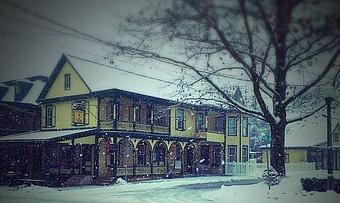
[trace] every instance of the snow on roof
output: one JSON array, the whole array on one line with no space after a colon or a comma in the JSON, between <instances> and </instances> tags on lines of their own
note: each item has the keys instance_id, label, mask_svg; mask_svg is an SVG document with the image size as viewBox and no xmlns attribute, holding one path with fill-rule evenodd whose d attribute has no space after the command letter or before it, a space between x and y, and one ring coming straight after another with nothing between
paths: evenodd
<instances>
[{"instance_id":1,"label":"snow on roof","mask_svg":"<svg viewBox=\"0 0 340 203\"><path fill-rule=\"evenodd\" d=\"M33 76L33 77L14 80L10 81L2 82L0 84L3 87L9 88L8 89L1 99L1 101L12 102L19 102L24 103L37 104L36 101L46 82L45 77L46 76L42 76L38 75L39 76ZM18 88L19 92L16 92L16 87ZM35 80L29 78L31 78L38 78Z\"/></svg>"},{"instance_id":2,"label":"snow on roof","mask_svg":"<svg viewBox=\"0 0 340 203\"><path fill-rule=\"evenodd\" d=\"M66 56L70 62L93 92L98 91L112 89L118 89L155 97L166 99L173 99L171 95L175 94L176 89L175 85L160 81L149 78L142 77L138 75L122 71L102 65L79 59L71 56ZM147 70L143 69L143 75L149 75Z\"/></svg>"},{"instance_id":3,"label":"snow on roof","mask_svg":"<svg viewBox=\"0 0 340 203\"><path fill-rule=\"evenodd\" d=\"M61 137L74 134L82 133L84 132L94 130L92 129L81 129L77 130L72 130L52 131L42 131L32 132L22 133L4 136L0 137L0 142L17 141L44 141L50 139Z\"/></svg>"},{"instance_id":4,"label":"snow on roof","mask_svg":"<svg viewBox=\"0 0 340 203\"><path fill-rule=\"evenodd\" d=\"M30 90L23 100L20 102L26 103L37 104L36 101L45 84L45 82L40 80L35 80L37 81L32 82L33 84L32 88Z\"/></svg>"}]
</instances>

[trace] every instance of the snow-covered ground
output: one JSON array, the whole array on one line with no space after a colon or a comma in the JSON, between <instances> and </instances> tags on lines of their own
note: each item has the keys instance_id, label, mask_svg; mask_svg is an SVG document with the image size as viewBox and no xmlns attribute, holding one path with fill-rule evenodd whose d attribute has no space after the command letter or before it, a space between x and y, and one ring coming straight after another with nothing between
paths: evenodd
<instances>
[{"instance_id":1,"label":"snow-covered ground","mask_svg":"<svg viewBox=\"0 0 340 203\"><path fill-rule=\"evenodd\" d=\"M230 202L234 203L259 202L263 203L272 202L278 203L283 202L287 203L304 202L308 203L319 202L339 202L340 198L340 194L330 191L325 193L315 192L308 192L302 191L300 180L301 177L315 177L326 176L325 172L309 172L288 174L288 177L280 185L272 187L269 192L268 186L262 183L250 185L234 186L219 186L222 184L216 184L216 188L211 187L212 183L217 183L221 181L256 179L256 177L247 176L229 177L197 177L161 180L146 181L135 183L129 183L111 186L92 186L68 188L49 188L37 186L13 188L9 187L0 187L0 202L12 203L25 202L33 202L37 203L48 202L52 202L56 203L63 202L81 203L126 202L183 202L187 203L194 202ZM340 173L335 174L339 177Z\"/></svg>"}]
</instances>

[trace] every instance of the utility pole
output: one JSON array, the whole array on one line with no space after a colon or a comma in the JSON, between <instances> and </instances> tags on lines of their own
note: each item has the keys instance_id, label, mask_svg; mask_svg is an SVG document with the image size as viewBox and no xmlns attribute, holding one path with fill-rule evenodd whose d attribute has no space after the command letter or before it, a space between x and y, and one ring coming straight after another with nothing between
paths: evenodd
<instances>
[{"instance_id":1,"label":"utility pole","mask_svg":"<svg viewBox=\"0 0 340 203\"><path fill-rule=\"evenodd\" d=\"M331 119L331 105L334 100L332 97L326 97L325 100L326 105L327 109L327 170L329 175L333 175L333 155L332 144Z\"/></svg>"}]
</instances>

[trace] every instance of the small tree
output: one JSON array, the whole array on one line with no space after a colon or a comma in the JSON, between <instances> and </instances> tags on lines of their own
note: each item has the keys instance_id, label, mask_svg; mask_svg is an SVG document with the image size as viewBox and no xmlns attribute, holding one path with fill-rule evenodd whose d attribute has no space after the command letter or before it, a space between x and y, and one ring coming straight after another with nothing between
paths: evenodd
<instances>
[{"instance_id":1,"label":"small tree","mask_svg":"<svg viewBox=\"0 0 340 203\"><path fill-rule=\"evenodd\" d=\"M132 34L134 38L127 38L122 42L112 43L115 53L130 57L150 59L180 67L183 73L187 75L178 80L181 92L185 98L204 100L234 107L243 113L248 114L265 121L270 125L271 135L271 166L281 175L285 175L284 143L286 126L291 123L302 120L314 114L325 106L322 98L318 96L318 92L322 90L323 85L339 86L340 23L339 12L336 1L298 0L248 0L230 1L208 0L180 0L178 1L158 3L142 11L139 16L127 18L128 26L124 28L124 34ZM258 108L251 108L243 103L236 100L226 90L231 76L250 85L252 94L256 99Z\"/></svg>"}]
</instances>

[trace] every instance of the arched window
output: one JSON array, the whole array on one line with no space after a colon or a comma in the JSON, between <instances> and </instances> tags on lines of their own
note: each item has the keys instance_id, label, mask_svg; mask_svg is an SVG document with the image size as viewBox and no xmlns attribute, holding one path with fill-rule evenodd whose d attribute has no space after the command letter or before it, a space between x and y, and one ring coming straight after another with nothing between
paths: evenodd
<instances>
[{"instance_id":1,"label":"arched window","mask_svg":"<svg viewBox=\"0 0 340 203\"><path fill-rule=\"evenodd\" d=\"M136 161L138 166L148 166L150 162L150 144L146 141L141 141L137 144L136 159L137 159Z\"/></svg>"}]
</instances>

